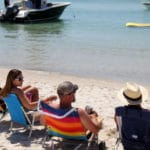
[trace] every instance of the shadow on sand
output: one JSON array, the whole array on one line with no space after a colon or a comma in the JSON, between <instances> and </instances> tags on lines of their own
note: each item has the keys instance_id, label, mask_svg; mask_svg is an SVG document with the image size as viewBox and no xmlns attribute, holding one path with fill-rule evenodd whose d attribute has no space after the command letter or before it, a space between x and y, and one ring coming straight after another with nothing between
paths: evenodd
<instances>
[{"instance_id":1,"label":"shadow on sand","mask_svg":"<svg viewBox=\"0 0 150 150\"><path fill-rule=\"evenodd\" d=\"M45 129L44 127L39 125L35 125L33 128L31 137L30 138L28 137L29 133L29 130L28 130L21 126L16 124L13 125L13 132L9 132L11 131L9 130L11 121L4 118L8 118L7 115L0 121L0 134L4 133L7 141L8 140L9 140L11 144L15 144L20 145L24 147L30 147L32 143L33 144L40 144L42 147L42 140L46 133Z\"/></svg>"}]
</instances>

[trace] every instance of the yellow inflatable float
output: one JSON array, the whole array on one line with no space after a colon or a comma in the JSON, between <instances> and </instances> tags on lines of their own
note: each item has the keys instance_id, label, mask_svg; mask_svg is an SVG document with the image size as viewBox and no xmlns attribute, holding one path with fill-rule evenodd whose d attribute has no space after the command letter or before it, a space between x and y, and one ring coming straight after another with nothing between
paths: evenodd
<instances>
[{"instance_id":1,"label":"yellow inflatable float","mask_svg":"<svg viewBox=\"0 0 150 150\"><path fill-rule=\"evenodd\" d=\"M150 23L139 23L131 22L127 22L126 25L126 27L150 27Z\"/></svg>"}]
</instances>

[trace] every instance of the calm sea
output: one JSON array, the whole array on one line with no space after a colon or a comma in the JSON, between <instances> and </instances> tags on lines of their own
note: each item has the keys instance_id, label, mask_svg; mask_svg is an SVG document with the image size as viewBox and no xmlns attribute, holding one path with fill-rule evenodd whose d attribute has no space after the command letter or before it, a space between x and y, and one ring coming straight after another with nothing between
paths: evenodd
<instances>
[{"instance_id":1,"label":"calm sea","mask_svg":"<svg viewBox=\"0 0 150 150\"><path fill-rule=\"evenodd\" d=\"M13 67L17 68L30 69L62 73L109 80L122 81L134 81L150 85L150 28L134 28L125 26L126 22L143 22L150 23L150 11L146 10L140 0L69 0L72 2L72 6L67 7L59 21L51 23L29 24L0 24L0 67ZM3 1L0 1L0 7L3 8Z\"/></svg>"}]
</instances>

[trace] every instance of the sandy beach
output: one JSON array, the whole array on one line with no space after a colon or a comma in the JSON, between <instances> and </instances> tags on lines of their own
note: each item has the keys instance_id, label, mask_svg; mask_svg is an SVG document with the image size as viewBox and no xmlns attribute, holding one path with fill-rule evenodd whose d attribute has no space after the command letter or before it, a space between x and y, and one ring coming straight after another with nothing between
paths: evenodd
<instances>
[{"instance_id":1,"label":"sandy beach","mask_svg":"<svg viewBox=\"0 0 150 150\"><path fill-rule=\"evenodd\" d=\"M59 83L67 80L72 82L78 84L79 88L76 94L76 103L74 103L74 107L80 107L84 108L87 104L88 105L92 106L98 113L100 115L104 118L102 130L99 133L99 139L107 141L105 142L109 150L112 150L114 147L117 135L116 128L113 118L114 114L114 108L122 104L117 98L116 96L119 89L124 86L124 83L118 83L110 81L105 81L94 79L88 78L84 78L72 76L59 74L60 73L55 73L36 71L22 70L24 78L24 85L31 85L39 88L40 98L46 97L50 95L56 95L56 88ZM41 142L45 132L43 126L34 127L32 137L28 140L28 132L22 131L24 133L18 132L14 134L8 132L10 122L10 118L8 113L0 123L0 150L12 150L17 149L28 150L28 149L32 150L36 149L37 150L43 150ZM3 87L9 69L5 69L1 68L0 70L1 74L0 79L0 86ZM148 100L145 104L145 107L150 108L150 103ZM145 87L148 88L150 87Z\"/></svg>"}]
</instances>

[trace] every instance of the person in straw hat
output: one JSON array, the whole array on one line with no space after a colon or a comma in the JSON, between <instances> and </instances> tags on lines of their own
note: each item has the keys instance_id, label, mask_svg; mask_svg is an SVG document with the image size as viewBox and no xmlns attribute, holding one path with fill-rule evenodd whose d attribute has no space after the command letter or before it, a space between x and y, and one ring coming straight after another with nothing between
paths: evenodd
<instances>
[{"instance_id":1,"label":"person in straw hat","mask_svg":"<svg viewBox=\"0 0 150 150\"><path fill-rule=\"evenodd\" d=\"M122 144L123 144L124 150L147 150L148 147L150 150L150 135L148 134L147 133L148 129L150 132L150 111L147 109L142 108L142 103L147 100L148 96L148 91L142 86L135 83L127 82L124 88L121 89L118 93L118 98L123 102L124 106L120 106L115 108L115 117L114 115L115 122L117 126L118 131L119 131Z\"/></svg>"}]
</instances>

